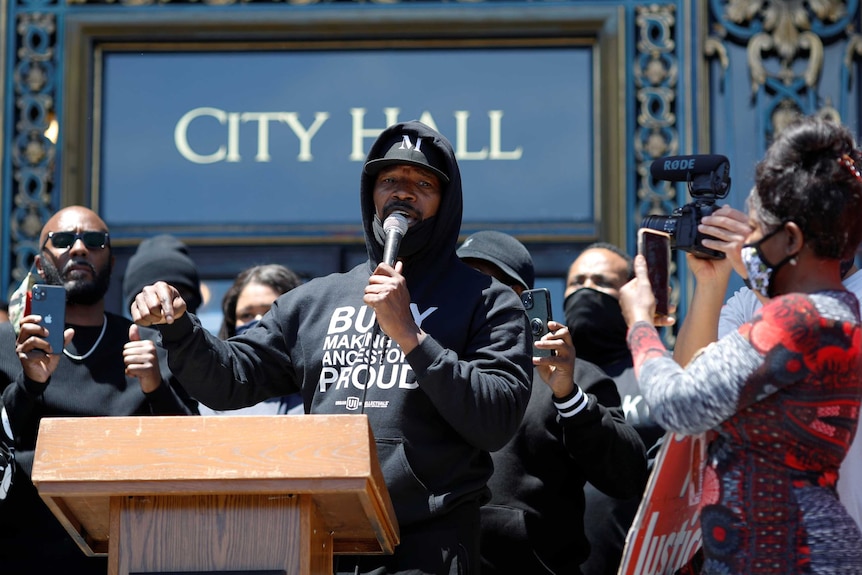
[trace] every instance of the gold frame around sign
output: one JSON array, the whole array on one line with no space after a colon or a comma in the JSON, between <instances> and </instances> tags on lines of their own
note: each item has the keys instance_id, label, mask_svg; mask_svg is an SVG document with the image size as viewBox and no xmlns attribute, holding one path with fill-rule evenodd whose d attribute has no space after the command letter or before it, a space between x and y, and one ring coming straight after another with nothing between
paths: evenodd
<instances>
[{"instance_id":1,"label":"gold frame around sign","mask_svg":"<svg viewBox=\"0 0 862 575\"><path fill-rule=\"evenodd\" d=\"M66 17L65 51L67 78L63 108L64 128L61 185L64 205L86 204L99 211L99 137L102 117L98 99L102 88L101 54L104 50L173 51L234 51L386 49L396 47L430 48L593 46L593 84L595 88L593 112L593 141L596 149L593 188L597 233L595 237L548 235L518 228L518 236L526 241L579 242L601 239L620 245L626 244L627 208L626 141L625 13L622 7L598 8L533 6L501 7L483 5L442 10L391 8L385 12L364 10L360 7L308 12L280 6L272 10L243 13L241 20L235 13L215 12L208 19L191 14L179 19L176 14L71 14ZM345 238L360 229L358 221L355 227L333 226L331 238L287 236L281 230L269 237L214 237L196 242L203 245L234 244L306 244L345 243ZM178 233L199 227L191 226L169 231ZM405 30L410 30L411 38L404 38ZM183 40L193 35L194 41Z\"/></svg>"}]
</instances>

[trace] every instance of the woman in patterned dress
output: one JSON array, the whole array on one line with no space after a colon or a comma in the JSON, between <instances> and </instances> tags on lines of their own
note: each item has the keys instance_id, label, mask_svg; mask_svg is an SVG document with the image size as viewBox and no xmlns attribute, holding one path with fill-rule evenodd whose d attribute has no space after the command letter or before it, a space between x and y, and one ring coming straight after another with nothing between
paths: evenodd
<instances>
[{"instance_id":1,"label":"woman in patterned dress","mask_svg":"<svg viewBox=\"0 0 862 575\"><path fill-rule=\"evenodd\" d=\"M747 283L765 303L749 323L701 351L684 369L674 362L652 324L654 303L642 256L635 259L636 277L621 290L621 305L629 327L628 340L640 386L654 417L665 429L684 434L708 433L709 443L700 521L703 540L703 574L862 574L862 534L836 496L837 471L855 432L862 395L862 358L859 301L841 285L840 261L851 256L862 238L862 159L847 128L827 121L808 118L784 130L756 167L756 185L747 199L751 231L740 254L748 272Z\"/></svg>"}]
</instances>

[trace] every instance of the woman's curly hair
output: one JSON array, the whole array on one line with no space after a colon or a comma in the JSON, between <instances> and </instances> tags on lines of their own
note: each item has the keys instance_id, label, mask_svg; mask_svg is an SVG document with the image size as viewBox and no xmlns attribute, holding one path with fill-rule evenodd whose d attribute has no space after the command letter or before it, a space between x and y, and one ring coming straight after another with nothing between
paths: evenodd
<instances>
[{"instance_id":1,"label":"woman's curly hair","mask_svg":"<svg viewBox=\"0 0 862 575\"><path fill-rule=\"evenodd\" d=\"M765 224L776 225L790 221L795 222L803 232L806 243L819 258L846 259L853 255L862 238L862 152L856 148L853 137L847 128L835 122L813 117L807 117L786 128L772 144L756 167L756 191L752 194L753 206Z\"/></svg>"}]
</instances>

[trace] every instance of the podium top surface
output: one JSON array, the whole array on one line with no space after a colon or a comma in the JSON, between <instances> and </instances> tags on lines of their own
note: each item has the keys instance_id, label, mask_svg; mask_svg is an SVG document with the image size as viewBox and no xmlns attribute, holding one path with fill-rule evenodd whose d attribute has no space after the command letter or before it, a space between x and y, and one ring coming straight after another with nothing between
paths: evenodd
<instances>
[{"instance_id":1,"label":"podium top surface","mask_svg":"<svg viewBox=\"0 0 862 575\"><path fill-rule=\"evenodd\" d=\"M324 483L346 484L377 479L376 451L367 418L361 415L303 415L299 416L170 416L46 418L41 421L33 470L33 481L42 493L52 493L55 485L63 484L62 491L67 494L71 492L133 495L195 490L181 484L191 482L211 493L242 491L248 493L290 490L296 493L320 490Z\"/></svg>"}]
</instances>

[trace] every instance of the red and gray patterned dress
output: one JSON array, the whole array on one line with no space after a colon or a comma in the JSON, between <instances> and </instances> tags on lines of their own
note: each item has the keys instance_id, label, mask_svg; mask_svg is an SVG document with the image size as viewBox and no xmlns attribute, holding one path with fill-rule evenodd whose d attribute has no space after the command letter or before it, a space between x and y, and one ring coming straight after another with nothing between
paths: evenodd
<instances>
[{"instance_id":1,"label":"red and gray patterned dress","mask_svg":"<svg viewBox=\"0 0 862 575\"><path fill-rule=\"evenodd\" d=\"M705 574L843 574L862 574L862 535L838 499L835 490L838 468L855 433L862 394L862 359L859 302L850 292L831 291L812 294L790 294L769 301L748 324L706 348L684 369L674 362L653 326L642 321L631 326L628 337L639 384L655 420L668 430L685 434L707 432L710 439L701 513Z\"/></svg>"}]
</instances>

